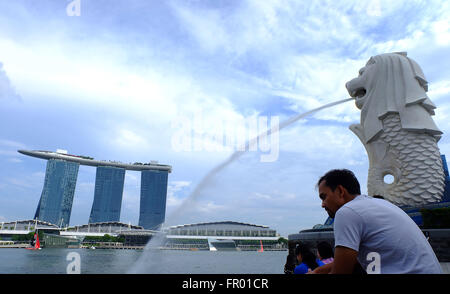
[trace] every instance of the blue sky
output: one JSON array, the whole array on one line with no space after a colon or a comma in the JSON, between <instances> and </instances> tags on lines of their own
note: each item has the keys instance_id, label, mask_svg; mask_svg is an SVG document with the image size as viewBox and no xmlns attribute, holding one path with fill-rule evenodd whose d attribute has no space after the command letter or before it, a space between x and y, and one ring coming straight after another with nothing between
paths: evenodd
<instances>
[{"instance_id":1,"label":"blue sky","mask_svg":"<svg viewBox=\"0 0 450 294\"><path fill-rule=\"evenodd\" d=\"M211 141L209 135L226 122L238 129L245 129L242 119L263 116L285 118L348 97L344 83L357 76L359 70L371 56L389 52L406 51L422 68L429 82L429 97L437 106L435 121L444 134L439 144L442 154L450 154L449 121L450 65L450 4L446 1L270 1L247 0L237 1L124 1L80 0L80 16L67 16L66 7L72 1L58 0L0 0L0 221L32 218L42 191L46 162L18 154L17 149L66 150L73 154L87 155L100 159L130 162L155 160L174 166L169 178L167 210L168 224L229 220L268 225L285 236L324 222L327 215L320 206L314 184L321 175L331 168L348 168L355 171L365 193L368 164L364 148L348 126L359 121L359 113L353 102L337 105L300 121L279 133L279 158L273 162L260 162L260 152L249 152L217 174L201 192L194 205L185 205L180 216L169 218L207 173L230 156L234 148L225 148L221 151L175 151L171 143L175 133L174 121L181 117L192 119L201 115L201 124L193 126L199 144L222 144ZM95 168L80 166L70 225L87 224L94 194ZM121 217L121 221L136 224L138 220L140 174L127 171Z\"/></svg>"}]
</instances>

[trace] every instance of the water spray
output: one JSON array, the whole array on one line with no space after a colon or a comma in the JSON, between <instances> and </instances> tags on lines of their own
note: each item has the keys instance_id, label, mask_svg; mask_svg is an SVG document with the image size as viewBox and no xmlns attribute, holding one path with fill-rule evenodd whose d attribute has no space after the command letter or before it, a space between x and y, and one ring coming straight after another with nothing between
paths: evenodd
<instances>
[{"instance_id":1,"label":"water spray","mask_svg":"<svg viewBox=\"0 0 450 294\"><path fill-rule=\"evenodd\" d=\"M258 142L258 140L275 132L278 132L282 129L290 125L303 118L321 110L327 108L355 99L356 98L346 98L346 99L335 102L330 103L306 112L301 114L296 115L288 119L281 123L275 128L270 129L264 132L252 139L246 142L245 147L238 150L245 150L243 151L236 151L227 159L218 165L209 172L199 183L194 190L176 210L172 213L168 219L179 216L184 207L190 203L194 202L198 197L200 191L205 187L206 187L210 180L212 178L218 173L245 153L253 146Z\"/></svg>"},{"instance_id":2,"label":"water spray","mask_svg":"<svg viewBox=\"0 0 450 294\"><path fill-rule=\"evenodd\" d=\"M303 118L321 110L356 99L354 98L347 98L342 100L330 103L306 112L294 116L286 120L275 127L264 132L252 139L246 142L245 148L239 149L245 151L236 151L227 159L212 169L200 182L195 188L194 190L184 201L167 219L171 219L179 216L186 206L194 202L195 202L203 189L207 186L212 178L226 167L244 154L262 138L271 134L277 132ZM162 229L154 235L152 237L145 247L144 253L150 254L161 247L165 239L165 235ZM152 259L144 255L137 261L129 272L130 273L141 273L144 269L152 264Z\"/></svg>"}]
</instances>

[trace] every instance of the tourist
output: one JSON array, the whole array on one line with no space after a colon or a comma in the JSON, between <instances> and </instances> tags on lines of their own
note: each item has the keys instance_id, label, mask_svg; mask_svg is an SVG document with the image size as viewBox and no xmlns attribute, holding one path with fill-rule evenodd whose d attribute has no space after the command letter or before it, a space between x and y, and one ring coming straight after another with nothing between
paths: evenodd
<instances>
[{"instance_id":1,"label":"tourist","mask_svg":"<svg viewBox=\"0 0 450 294\"><path fill-rule=\"evenodd\" d=\"M299 244L298 244L295 250L295 254L297 258L299 264L294 270L294 274L305 274L319 267L324 265L324 263L317 259L307 245L301 243Z\"/></svg>"},{"instance_id":2,"label":"tourist","mask_svg":"<svg viewBox=\"0 0 450 294\"><path fill-rule=\"evenodd\" d=\"M332 262L333 262L334 258L333 259L334 255L332 247L328 242L324 241L317 243L317 255L318 259L322 261L324 264L328 264Z\"/></svg>"},{"instance_id":3,"label":"tourist","mask_svg":"<svg viewBox=\"0 0 450 294\"><path fill-rule=\"evenodd\" d=\"M287 274L293 274L294 272L295 267L298 265L297 261L297 257L293 254L289 254L287 257L286 262L284 268L284 273Z\"/></svg>"},{"instance_id":4,"label":"tourist","mask_svg":"<svg viewBox=\"0 0 450 294\"><path fill-rule=\"evenodd\" d=\"M334 261L316 269L312 273L352 273L358 261L368 273L380 273L384 274L397 273L424 273L429 274L442 273L442 269L430 245L422 232L412 219L401 209L385 200L361 195L359 182L351 171L345 170L331 170L319 179L318 184L319 196L322 201L322 206L334 221L334 234L335 240Z\"/></svg>"}]
</instances>

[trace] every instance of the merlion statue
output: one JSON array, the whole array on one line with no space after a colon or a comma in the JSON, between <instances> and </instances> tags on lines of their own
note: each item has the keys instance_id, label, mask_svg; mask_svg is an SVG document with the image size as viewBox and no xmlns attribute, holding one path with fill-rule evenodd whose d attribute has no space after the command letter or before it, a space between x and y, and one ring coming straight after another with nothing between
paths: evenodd
<instances>
[{"instance_id":1,"label":"merlion statue","mask_svg":"<svg viewBox=\"0 0 450 294\"><path fill-rule=\"evenodd\" d=\"M368 194L373 196L379 195L399 206L412 206L417 207L426 204L440 201L444 191L445 179L442 161L437 143L442 134L431 117L434 113L435 106L426 93L428 89L427 82L421 69L417 63L403 53L395 53L381 54L370 58L365 67L360 70L358 77L346 83L346 87L351 96L356 99L356 105L361 111L361 119L360 124L354 124L349 127L359 138L365 147L369 157ZM383 178L387 175L393 175L393 183L386 183Z\"/></svg>"}]
</instances>

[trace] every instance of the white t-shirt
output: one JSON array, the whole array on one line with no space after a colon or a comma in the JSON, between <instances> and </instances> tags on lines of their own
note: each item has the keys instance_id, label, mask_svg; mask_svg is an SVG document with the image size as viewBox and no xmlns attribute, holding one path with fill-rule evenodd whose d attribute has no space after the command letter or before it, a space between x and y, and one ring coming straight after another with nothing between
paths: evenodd
<instances>
[{"instance_id":1,"label":"white t-shirt","mask_svg":"<svg viewBox=\"0 0 450 294\"><path fill-rule=\"evenodd\" d=\"M429 243L423 233L411 218L401 209L385 200L361 195L339 208L336 213L334 223L335 246L343 246L358 251L358 260L362 266L369 273L380 273L384 274L397 273L418 273L435 274L442 273L442 269Z\"/></svg>"}]
</instances>

